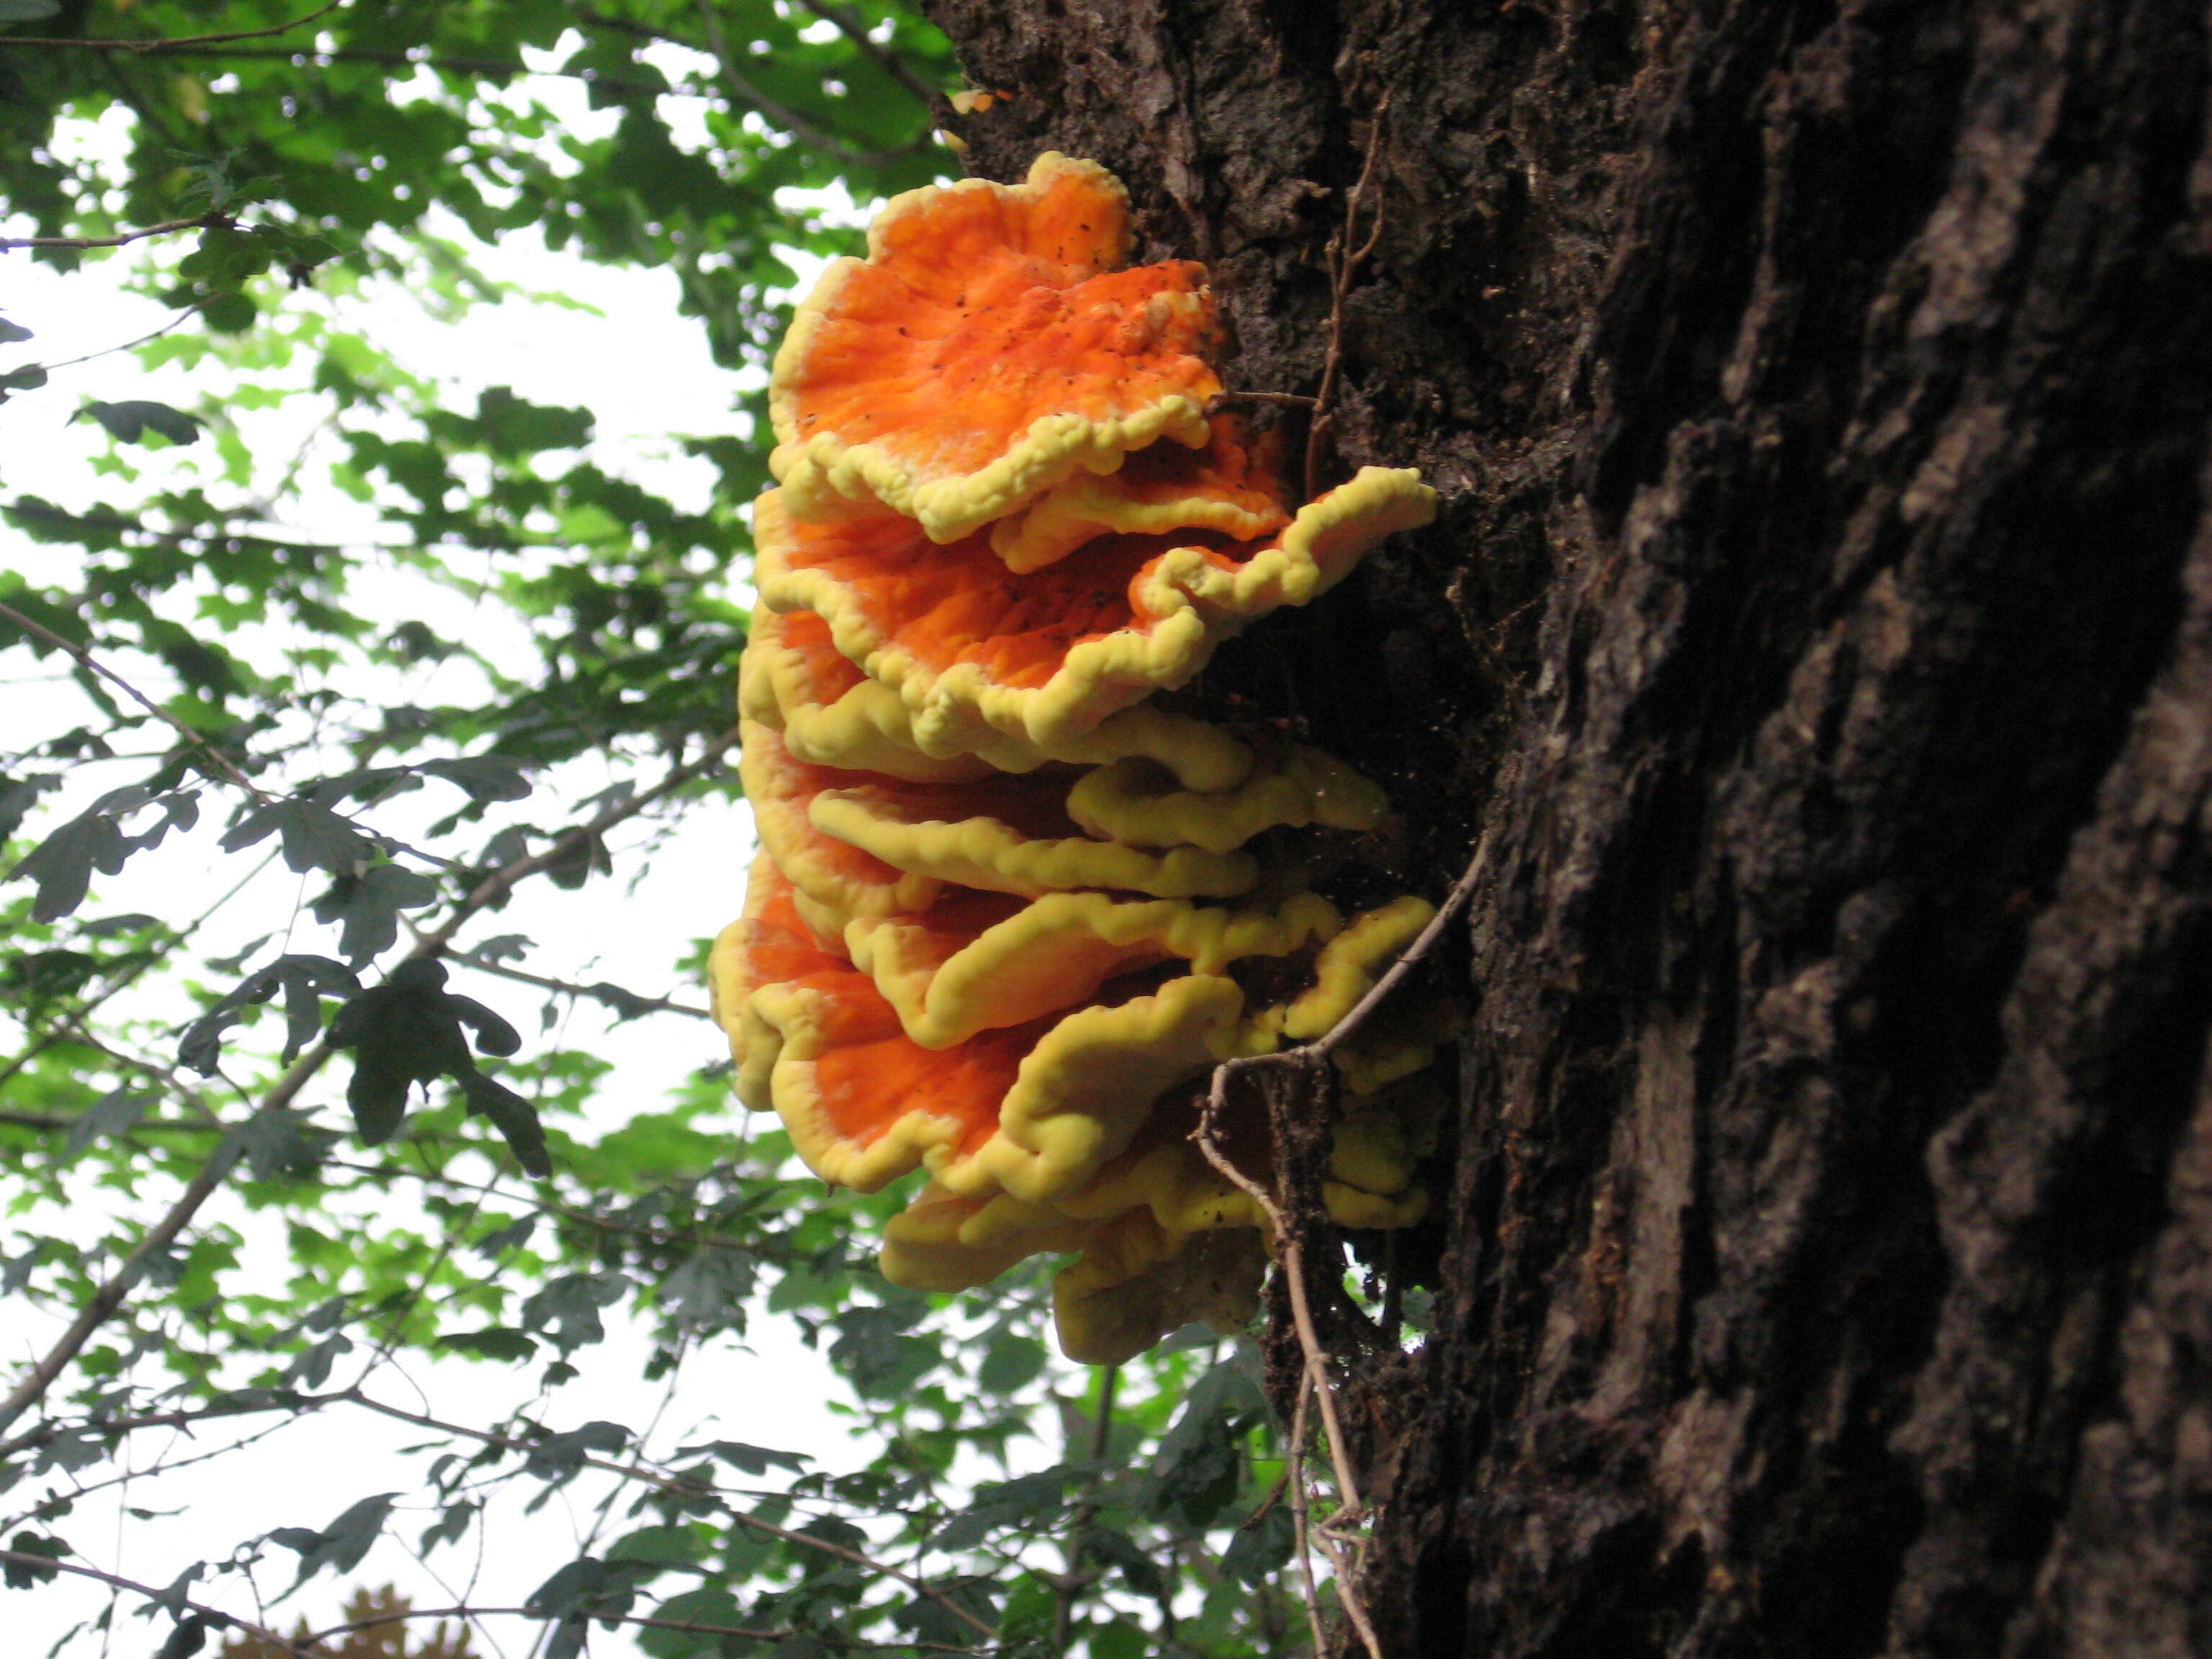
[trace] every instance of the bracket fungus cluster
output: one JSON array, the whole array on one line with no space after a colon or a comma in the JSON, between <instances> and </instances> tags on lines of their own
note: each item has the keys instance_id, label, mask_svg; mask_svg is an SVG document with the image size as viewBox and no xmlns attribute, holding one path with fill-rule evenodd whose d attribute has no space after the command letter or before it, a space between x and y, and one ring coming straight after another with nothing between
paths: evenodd
<instances>
[{"instance_id":1,"label":"bracket fungus cluster","mask_svg":"<svg viewBox=\"0 0 2212 1659\"><path fill-rule=\"evenodd\" d=\"M1220 642L1275 609L1315 599L1384 537L1431 519L1435 497L1413 471L1375 468L1296 508L1237 422L1207 411L1216 393L1214 306L1203 266L1181 260L1132 268L1126 196L1101 167L1048 153L1018 187L972 180L898 197L870 228L868 257L834 264L799 312L773 368L774 487L756 506L759 610L741 668L742 771L763 846L740 919L717 940L710 972L743 1102L779 1113L801 1156L823 1179L870 1191L920 1167L929 1181L887 1230L881 1267L892 1281L931 1291L971 1287L1040 1251L1073 1254L1054 1285L1061 1346L1079 1360L1118 1361L1192 1318L1249 1319L1267 1257L1262 1214L1194 1145L1201 1080L1216 1063L1328 1031L1431 913L1411 896L1349 917L1314 887L1328 845L1377 828L1388 806L1376 786L1328 754L1149 703L1195 677ZM1413 1174L1436 1119L1422 1033L1403 1030L1339 1052L1349 1092L1323 1196L1345 1225L1406 1225L1425 1207ZM1246 1131L1229 1151L1255 1180L1267 1179L1266 1137Z\"/></svg>"}]
</instances>

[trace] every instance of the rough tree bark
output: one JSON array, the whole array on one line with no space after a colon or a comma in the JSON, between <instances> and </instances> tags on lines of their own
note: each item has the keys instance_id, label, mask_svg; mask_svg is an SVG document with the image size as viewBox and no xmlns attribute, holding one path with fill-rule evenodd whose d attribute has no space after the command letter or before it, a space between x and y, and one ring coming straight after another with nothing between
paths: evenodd
<instances>
[{"instance_id":1,"label":"rough tree bark","mask_svg":"<svg viewBox=\"0 0 2212 1659\"><path fill-rule=\"evenodd\" d=\"M1468 997L1458 1141L1437 1237L1433 1337L1367 1398L1382 1509L1367 1592L1396 1653L1433 1656L2212 1654L2212 867L2204 836L2212 799L2212 179L2203 0L934 0L975 85L1015 94L951 126L978 173L1013 178L1042 147L1098 157L1129 182L1153 256L1212 262L1246 388L1311 392L1327 336L1322 252L1381 106L1387 223L1351 311L1337 464L1419 464L1446 495L1439 525L1389 550L1340 599L1258 638L1214 676L1384 774L1418 832L1413 872L1439 893L1486 832L1492 872L1461 934Z\"/></svg>"}]
</instances>

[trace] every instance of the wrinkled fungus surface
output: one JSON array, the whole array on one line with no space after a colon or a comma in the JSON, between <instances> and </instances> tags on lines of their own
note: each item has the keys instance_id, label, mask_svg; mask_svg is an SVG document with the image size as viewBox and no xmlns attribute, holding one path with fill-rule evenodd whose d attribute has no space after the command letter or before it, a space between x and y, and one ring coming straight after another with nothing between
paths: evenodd
<instances>
[{"instance_id":1,"label":"wrinkled fungus surface","mask_svg":"<svg viewBox=\"0 0 2212 1659\"><path fill-rule=\"evenodd\" d=\"M892 1281L931 1291L973 1288L1040 1253L1073 1256L1054 1283L1055 1323L1069 1356L1115 1362L1195 1318L1227 1328L1250 1320L1271 1245L1259 1207L1194 1144L1197 1082L1220 1060L1311 1038L1342 1018L1431 911L1409 896L1348 917L1313 887L1327 842L1378 830L1389 805L1375 784L1333 756L1158 708L1147 700L1189 682L1222 641L1279 608L1318 599L1383 537L1429 521L1435 495L1412 470L1372 468L1300 507L1238 422L1203 413L1218 385L1212 301L1203 267L1183 260L1126 269L1130 237L1122 188L1097 165L1047 154L1017 187L973 180L897 198L872 227L867 258L836 264L795 317L771 380L776 487L756 504L760 609L741 665L742 775L762 843L739 919L715 943L709 975L744 1104L780 1115L801 1158L824 1179L871 1191L919 1170L928 1182L886 1228L880 1265ZM1452 1012L1428 1004L1394 1012L1338 1053L1346 1092L1322 1194L1335 1220L1360 1228L1411 1225L1429 1201L1418 1177L1440 1113L1424 1068ZM1226 1152L1254 1181L1272 1178L1265 1126L1227 1125Z\"/></svg>"}]
</instances>

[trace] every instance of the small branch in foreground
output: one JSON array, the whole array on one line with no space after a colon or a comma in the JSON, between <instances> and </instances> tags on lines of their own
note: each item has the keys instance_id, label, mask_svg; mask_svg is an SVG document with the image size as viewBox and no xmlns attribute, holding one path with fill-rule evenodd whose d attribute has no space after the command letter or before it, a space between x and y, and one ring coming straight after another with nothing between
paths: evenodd
<instances>
[{"instance_id":1,"label":"small branch in foreground","mask_svg":"<svg viewBox=\"0 0 2212 1659\"><path fill-rule=\"evenodd\" d=\"M1304 1361L1294 1425L1292 1494L1304 1563L1305 1531L1302 1438L1308 1393L1316 1403L1342 1505L1331 1525L1358 1516L1364 1511L1335 1402L1330 1355L1322 1342L1310 1304L1302 1241L1275 1196L1243 1172L1224 1153L1215 1139L1234 1076L1268 1067L1316 1072L1355 1033L1426 956L1451 921L1470 899L1486 869L1491 842L1486 835L1479 842L1467 867L1428 923L1362 998L1328 1032L1299 1048L1230 1060L1215 1067L1194 1138L1207 1163L1258 1205L1282 1253L1281 1269ZM1352 1575L1325 1535L1322 1542L1339 1567L1340 1589L1345 1606L1372 1659L1382 1659L1382 1650L1352 1581Z\"/></svg>"},{"instance_id":2,"label":"small branch in foreground","mask_svg":"<svg viewBox=\"0 0 2212 1659\"><path fill-rule=\"evenodd\" d=\"M230 225L235 222L226 213L212 210L192 217L175 220L104 236L72 236L11 238L0 237L0 252L39 248L85 250L118 247L152 237L198 228ZM0 36L0 46L15 44Z\"/></svg>"},{"instance_id":3,"label":"small branch in foreground","mask_svg":"<svg viewBox=\"0 0 2212 1659\"><path fill-rule=\"evenodd\" d=\"M675 1012L706 1020L714 1018L708 1009L665 997L647 997L605 981L587 985L532 973L468 952L455 952L448 959L459 966L568 996L595 1000L626 1018L652 1012Z\"/></svg>"},{"instance_id":4,"label":"small branch in foreground","mask_svg":"<svg viewBox=\"0 0 2212 1659\"><path fill-rule=\"evenodd\" d=\"M1225 391L1216 394L1208 400L1205 412L1210 415L1224 409L1248 404L1278 405L1310 410L1318 406L1318 398L1304 394L1250 391Z\"/></svg>"},{"instance_id":5,"label":"small branch in foreground","mask_svg":"<svg viewBox=\"0 0 2212 1659\"><path fill-rule=\"evenodd\" d=\"M1308 501L1318 495L1323 447L1333 422L1333 409L1341 375L1345 313L1354 280L1378 243L1384 219L1379 204L1375 207L1372 226L1364 241L1354 246L1361 211L1367 204L1379 155L1389 103L1387 93L1370 118L1370 130L1362 171L1347 200L1345 224L1331 239L1327 255L1332 282L1328 339L1322 378L1316 392L1304 457L1304 489Z\"/></svg>"},{"instance_id":6,"label":"small branch in foreground","mask_svg":"<svg viewBox=\"0 0 2212 1659\"><path fill-rule=\"evenodd\" d=\"M872 38L862 22L844 8L825 0L799 0L807 9L834 26L898 83L927 107L933 97L932 88L921 80L897 54Z\"/></svg>"},{"instance_id":7,"label":"small branch in foreground","mask_svg":"<svg viewBox=\"0 0 2212 1659\"><path fill-rule=\"evenodd\" d=\"M75 659L82 669L114 684L139 706L183 736L190 746L215 763L221 770L262 805L269 805L275 799L259 787L236 765L187 723L159 705L93 655L90 650L64 638L10 606L0 603L0 617Z\"/></svg>"},{"instance_id":8,"label":"small branch in foreground","mask_svg":"<svg viewBox=\"0 0 2212 1659\"><path fill-rule=\"evenodd\" d=\"M284 1637L272 1630L207 1605L112 1573L29 1552L0 1548L0 1561L11 1566L70 1574L104 1583L114 1589L142 1595L149 1601L186 1609L214 1629L238 1629L298 1659L319 1659L311 1644L303 1644Z\"/></svg>"},{"instance_id":9,"label":"small branch in foreground","mask_svg":"<svg viewBox=\"0 0 2212 1659\"><path fill-rule=\"evenodd\" d=\"M158 53L184 48L275 37L313 22L338 8L344 0L331 0L313 11L281 24L256 29L182 37L143 39L0 36L0 46L126 52L138 54Z\"/></svg>"}]
</instances>

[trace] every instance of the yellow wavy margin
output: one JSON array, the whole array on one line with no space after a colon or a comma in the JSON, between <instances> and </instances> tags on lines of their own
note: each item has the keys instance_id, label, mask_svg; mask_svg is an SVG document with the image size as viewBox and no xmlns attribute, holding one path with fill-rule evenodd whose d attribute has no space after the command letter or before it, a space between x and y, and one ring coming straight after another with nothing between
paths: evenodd
<instances>
[{"instance_id":1,"label":"yellow wavy margin","mask_svg":"<svg viewBox=\"0 0 2212 1659\"><path fill-rule=\"evenodd\" d=\"M861 786L851 789L826 791L814 797L808 809L815 828L902 870L978 890L1029 896L1081 889L1109 889L1141 893L1161 899L1228 898L1247 892L1260 881L1260 866L1249 855L1175 846L1160 851L1080 837L1031 838L994 817L982 817L957 820L908 820L886 809L878 787Z\"/></svg>"},{"instance_id":2,"label":"yellow wavy margin","mask_svg":"<svg viewBox=\"0 0 2212 1659\"><path fill-rule=\"evenodd\" d=\"M1278 538L1236 567L1223 568L1197 545L1168 550L1133 585L1146 623L1079 641L1045 684L1030 688L1000 685L976 662L958 662L939 672L878 634L850 590L816 570L793 568L787 552L796 534L774 491L763 495L756 507L757 583L762 602L774 611L811 610L829 623L836 648L873 679L896 688L910 710L916 745L931 753L974 752L992 731L1018 737L1049 753L1157 690L1180 686L1201 669L1218 644L1281 605L1305 605L1348 573L1362 554L1393 533L1432 521L1437 495L1415 470L1367 467L1348 482L1302 508Z\"/></svg>"},{"instance_id":3,"label":"yellow wavy margin","mask_svg":"<svg viewBox=\"0 0 2212 1659\"><path fill-rule=\"evenodd\" d=\"M1185 530L1209 529L1239 541L1256 540L1282 527L1290 520L1288 511L1255 489L1206 491L1195 489L1184 495L1154 500L1138 499L1119 487L1120 474L1103 477L1077 477L1054 487L991 526L990 546L1012 573L1021 575L1050 566L1102 533L1169 534Z\"/></svg>"},{"instance_id":4,"label":"yellow wavy margin","mask_svg":"<svg viewBox=\"0 0 2212 1659\"><path fill-rule=\"evenodd\" d=\"M907 1036L923 1048L948 1048L984 1030L1022 1024L1089 1000L1114 975L1179 957L1198 975L1218 975L1234 961L1255 957L1281 957L1337 933L1343 923L1333 904L1314 894L1297 894L1273 910L1200 907L1184 900L1124 900L1100 892L1056 892L1045 895L945 956L920 917L856 917L844 926L843 945L856 970L869 975L898 1015Z\"/></svg>"},{"instance_id":5,"label":"yellow wavy margin","mask_svg":"<svg viewBox=\"0 0 2212 1659\"><path fill-rule=\"evenodd\" d=\"M1173 1083L1212 1062L1218 1035L1236 1026L1243 994L1232 981L1214 975L1188 975L1116 1006L1078 1008L1047 1031L1021 1064L998 1109L997 1129L981 1146L965 1154L957 1150L969 1127L959 1119L915 1108L870 1141L853 1141L836 1127L814 1080L813 1065L833 1047L827 1036L836 1009L825 993L802 981L743 987L734 963L744 943L740 923L723 931L710 957L718 1018L731 1039L739 1097L747 1106L775 1109L801 1158L823 1180L871 1192L921 1164L962 1195L1004 1192L1036 1202L1082 1180L1127 1145L1156 1097Z\"/></svg>"},{"instance_id":6,"label":"yellow wavy margin","mask_svg":"<svg viewBox=\"0 0 2212 1659\"><path fill-rule=\"evenodd\" d=\"M811 763L873 772L915 782L970 781L993 771L1023 775L1050 763L1106 764L1129 758L1145 758L1167 768L1186 788L1203 792L1232 789L1249 774L1255 760L1250 749L1227 732L1206 721L1143 707L1130 708L1105 719L1091 730L1047 745L987 727L972 732L969 747L924 747L910 710L892 686L866 678L824 703L799 650L776 643L771 614L760 618L740 659L740 707L744 715L782 732L791 753Z\"/></svg>"},{"instance_id":7,"label":"yellow wavy margin","mask_svg":"<svg viewBox=\"0 0 2212 1659\"><path fill-rule=\"evenodd\" d=\"M874 879L837 867L833 848L847 845L817 830L809 814L809 801L780 770L781 738L770 727L740 718L739 775L761 845L795 888L813 901L845 915L914 913L927 909L941 893L943 884L925 875L897 871L890 880Z\"/></svg>"},{"instance_id":8,"label":"yellow wavy margin","mask_svg":"<svg viewBox=\"0 0 2212 1659\"><path fill-rule=\"evenodd\" d=\"M1380 787L1347 764L1318 750L1299 745L1274 764L1264 766L1233 790L1212 793L1157 788L1158 772L1140 761L1126 761L1092 769L1074 783L1066 803L1069 817L1088 832L1115 842L1138 847L1192 847L1225 854L1267 829L1317 824L1349 831L1370 831L1387 816L1388 800Z\"/></svg>"}]
</instances>

